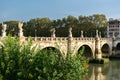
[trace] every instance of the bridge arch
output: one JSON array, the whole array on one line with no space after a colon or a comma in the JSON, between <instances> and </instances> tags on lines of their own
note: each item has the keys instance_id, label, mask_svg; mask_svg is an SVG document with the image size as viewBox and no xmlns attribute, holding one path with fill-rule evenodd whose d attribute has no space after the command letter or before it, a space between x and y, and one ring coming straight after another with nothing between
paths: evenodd
<instances>
[{"instance_id":1,"label":"bridge arch","mask_svg":"<svg viewBox=\"0 0 120 80\"><path fill-rule=\"evenodd\" d=\"M120 50L120 41L118 44L117 42L116 49L119 50Z\"/></svg>"},{"instance_id":2,"label":"bridge arch","mask_svg":"<svg viewBox=\"0 0 120 80\"><path fill-rule=\"evenodd\" d=\"M83 53L83 56L89 58L93 58L94 55L90 46L86 44L84 44L80 46L78 50L78 52L82 50L82 47L86 48L85 49Z\"/></svg>"},{"instance_id":3,"label":"bridge arch","mask_svg":"<svg viewBox=\"0 0 120 80\"><path fill-rule=\"evenodd\" d=\"M65 57L64 52L62 52L62 50L54 46L45 46L40 48L41 51L46 49L46 50L50 51L50 50L56 53L60 54L60 57L61 55L64 59Z\"/></svg>"},{"instance_id":4,"label":"bridge arch","mask_svg":"<svg viewBox=\"0 0 120 80\"><path fill-rule=\"evenodd\" d=\"M60 50L55 47L49 46L47 47L45 47L39 50L42 50L40 51L47 50L55 52L61 53Z\"/></svg>"},{"instance_id":5,"label":"bridge arch","mask_svg":"<svg viewBox=\"0 0 120 80\"><path fill-rule=\"evenodd\" d=\"M110 54L110 50L111 52L109 44L106 43L101 46L101 51L103 56L109 56Z\"/></svg>"},{"instance_id":6,"label":"bridge arch","mask_svg":"<svg viewBox=\"0 0 120 80\"><path fill-rule=\"evenodd\" d=\"M60 50L55 47L50 46L46 46L48 47L45 47L39 50L43 51L48 54L51 55L51 53L56 55L56 57L60 58L64 58L64 56L61 52Z\"/></svg>"},{"instance_id":7,"label":"bridge arch","mask_svg":"<svg viewBox=\"0 0 120 80\"><path fill-rule=\"evenodd\" d=\"M120 40L116 40L115 42L114 40L114 45L115 49L119 49L118 46L119 48Z\"/></svg>"}]
</instances>

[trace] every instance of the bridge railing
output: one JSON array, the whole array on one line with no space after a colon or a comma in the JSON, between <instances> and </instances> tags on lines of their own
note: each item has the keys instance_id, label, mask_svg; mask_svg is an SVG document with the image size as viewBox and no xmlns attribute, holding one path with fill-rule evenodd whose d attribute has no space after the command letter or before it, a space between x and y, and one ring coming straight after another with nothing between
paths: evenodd
<instances>
[{"instance_id":1,"label":"bridge railing","mask_svg":"<svg viewBox=\"0 0 120 80\"><path fill-rule=\"evenodd\" d=\"M90 40L88 41L93 40L95 40L95 38L91 38L85 37L84 38L78 37L74 37L73 40Z\"/></svg>"},{"instance_id":2,"label":"bridge railing","mask_svg":"<svg viewBox=\"0 0 120 80\"><path fill-rule=\"evenodd\" d=\"M57 40L63 41L61 40L65 41L68 40L68 37L54 37L56 38L52 37L34 37L28 38L30 37L25 37L26 42L27 41L31 39L31 40L36 41L59 41ZM81 40L88 41L92 41L96 39L97 38L90 37L92 38L88 37L83 37L85 38L77 37L73 37L72 40L77 40L77 41ZM98 38L101 40L110 40L111 42L112 38Z\"/></svg>"},{"instance_id":3,"label":"bridge railing","mask_svg":"<svg viewBox=\"0 0 120 80\"><path fill-rule=\"evenodd\" d=\"M97 39L92 37L91 38L89 37L83 37L85 38L78 37L74 37L73 40L90 40L88 41L93 40ZM101 40L112 40L112 38L98 38Z\"/></svg>"},{"instance_id":4,"label":"bridge railing","mask_svg":"<svg viewBox=\"0 0 120 80\"><path fill-rule=\"evenodd\" d=\"M112 38L100 38L100 40L112 40Z\"/></svg>"},{"instance_id":5,"label":"bridge railing","mask_svg":"<svg viewBox=\"0 0 120 80\"><path fill-rule=\"evenodd\" d=\"M56 38L50 37L34 37L28 38L30 37L25 37L26 42L27 41L31 39L34 41L54 41L61 40L59 41L64 40L64 41L69 39L67 38L69 37L54 37Z\"/></svg>"}]
</instances>

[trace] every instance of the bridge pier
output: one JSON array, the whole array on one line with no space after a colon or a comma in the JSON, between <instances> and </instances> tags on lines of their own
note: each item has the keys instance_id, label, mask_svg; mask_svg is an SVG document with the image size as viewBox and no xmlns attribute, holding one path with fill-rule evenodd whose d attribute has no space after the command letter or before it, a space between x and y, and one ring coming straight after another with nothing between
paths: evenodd
<instances>
[{"instance_id":1,"label":"bridge pier","mask_svg":"<svg viewBox=\"0 0 120 80\"><path fill-rule=\"evenodd\" d=\"M115 55L116 54L116 50L115 39L115 35L113 31L112 36L112 54Z\"/></svg>"},{"instance_id":2,"label":"bridge pier","mask_svg":"<svg viewBox=\"0 0 120 80\"><path fill-rule=\"evenodd\" d=\"M68 46L67 53L72 53L72 37L68 37L68 43L67 48Z\"/></svg>"},{"instance_id":3,"label":"bridge pier","mask_svg":"<svg viewBox=\"0 0 120 80\"><path fill-rule=\"evenodd\" d=\"M96 59L97 59L101 60L102 58L102 54L100 53L98 54L96 54Z\"/></svg>"},{"instance_id":4,"label":"bridge pier","mask_svg":"<svg viewBox=\"0 0 120 80\"><path fill-rule=\"evenodd\" d=\"M101 60L102 58L102 56L100 44L100 39L98 35L98 30L96 30L96 34L95 45L95 59L97 59Z\"/></svg>"},{"instance_id":5,"label":"bridge pier","mask_svg":"<svg viewBox=\"0 0 120 80\"><path fill-rule=\"evenodd\" d=\"M68 46L67 53L71 53L72 51L72 38L73 40L72 35L72 28L69 28L69 32L68 39L68 44L67 48Z\"/></svg>"},{"instance_id":6,"label":"bridge pier","mask_svg":"<svg viewBox=\"0 0 120 80\"><path fill-rule=\"evenodd\" d=\"M115 40L113 37L112 48L112 55L115 55L116 50L116 46L114 45L115 43L114 44Z\"/></svg>"}]
</instances>

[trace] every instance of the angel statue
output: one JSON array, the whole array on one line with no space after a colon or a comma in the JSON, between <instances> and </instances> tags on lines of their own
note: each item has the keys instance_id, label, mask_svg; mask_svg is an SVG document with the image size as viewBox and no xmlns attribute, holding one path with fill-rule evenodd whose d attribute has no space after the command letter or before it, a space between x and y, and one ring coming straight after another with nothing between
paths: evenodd
<instances>
[{"instance_id":1,"label":"angel statue","mask_svg":"<svg viewBox=\"0 0 120 80\"><path fill-rule=\"evenodd\" d=\"M81 36L83 39L83 30L81 30Z\"/></svg>"},{"instance_id":2,"label":"angel statue","mask_svg":"<svg viewBox=\"0 0 120 80\"><path fill-rule=\"evenodd\" d=\"M2 36L5 37L6 36L6 32L7 24L2 23Z\"/></svg>"},{"instance_id":3,"label":"angel statue","mask_svg":"<svg viewBox=\"0 0 120 80\"><path fill-rule=\"evenodd\" d=\"M96 36L98 39L98 30L96 30Z\"/></svg>"},{"instance_id":4,"label":"angel statue","mask_svg":"<svg viewBox=\"0 0 120 80\"><path fill-rule=\"evenodd\" d=\"M55 28L53 28L50 30L51 34L52 37L56 37L55 34Z\"/></svg>"},{"instance_id":5,"label":"angel statue","mask_svg":"<svg viewBox=\"0 0 120 80\"><path fill-rule=\"evenodd\" d=\"M23 23L19 22L18 24L19 32L19 36L23 36L23 31L22 26L23 28Z\"/></svg>"},{"instance_id":6,"label":"angel statue","mask_svg":"<svg viewBox=\"0 0 120 80\"><path fill-rule=\"evenodd\" d=\"M19 22L18 25L20 32L21 32L24 30L22 29L23 23Z\"/></svg>"},{"instance_id":7,"label":"angel statue","mask_svg":"<svg viewBox=\"0 0 120 80\"><path fill-rule=\"evenodd\" d=\"M72 37L72 28L70 26L69 31L69 37Z\"/></svg>"},{"instance_id":8,"label":"angel statue","mask_svg":"<svg viewBox=\"0 0 120 80\"><path fill-rule=\"evenodd\" d=\"M5 32L6 30L7 25L3 23L2 24L2 31Z\"/></svg>"}]
</instances>

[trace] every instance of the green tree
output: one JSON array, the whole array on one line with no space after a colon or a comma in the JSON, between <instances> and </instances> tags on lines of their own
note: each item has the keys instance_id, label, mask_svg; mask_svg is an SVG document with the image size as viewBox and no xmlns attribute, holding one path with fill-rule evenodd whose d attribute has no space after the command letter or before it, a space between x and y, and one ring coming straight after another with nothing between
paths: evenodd
<instances>
[{"instance_id":1,"label":"green tree","mask_svg":"<svg viewBox=\"0 0 120 80\"><path fill-rule=\"evenodd\" d=\"M67 24L70 25L72 26L70 27L74 27L74 25L78 23L78 21L76 17L70 15L68 16L67 17Z\"/></svg>"},{"instance_id":2,"label":"green tree","mask_svg":"<svg viewBox=\"0 0 120 80\"><path fill-rule=\"evenodd\" d=\"M102 37L103 35L104 37L104 32L106 28L108 25L106 17L104 14L94 14L89 16L85 16L81 15L77 17L79 18L70 15L61 19L53 20L52 20L48 18L37 18L31 19L27 22L24 22L23 28L24 34L24 36L30 36L34 37L35 36L42 37L42 36L46 37L50 37L51 35L50 31L52 28L56 28L56 35L61 37L64 36L62 37L67 37L68 35L68 31L69 27L72 27L73 36L78 37L80 37L80 31L83 30L84 32L84 36L93 37L95 36L95 29L101 30ZM7 34L10 33L13 35L18 35L18 21L6 21L5 23L9 24L8 25ZM92 31L94 32L91 32Z\"/></svg>"},{"instance_id":3,"label":"green tree","mask_svg":"<svg viewBox=\"0 0 120 80\"><path fill-rule=\"evenodd\" d=\"M3 80L81 80L82 77L86 74L87 68L87 59L86 61L82 55L83 51L80 52L82 53L77 54L76 52L76 56L72 56L71 58L71 54L68 54L66 59L63 59L61 56L60 52L53 50L48 50L40 51L42 50L35 51L35 49L36 47L31 48L32 43L30 39L30 43L29 41L27 45L20 45L20 44L17 38L12 38L9 36L3 41L2 41L4 45L3 44L3 48L1 45L0 54L0 79Z\"/></svg>"},{"instance_id":4,"label":"green tree","mask_svg":"<svg viewBox=\"0 0 120 80\"><path fill-rule=\"evenodd\" d=\"M102 14L94 14L90 16L83 16L81 15L81 16L80 15L78 19L79 20L79 26L76 27L77 30L80 28L82 30L88 33L86 33L86 36L88 36L88 37L95 37L95 32L97 28L98 30L101 30L101 28L103 28L103 31L100 32L102 33L102 37L106 28L108 26L107 19L106 19L106 16ZM78 29L77 28L78 28ZM84 34L85 34L85 33Z\"/></svg>"},{"instance_id":5,"label":"green tree","mask_svg":"<svg viewBox=\"0 0 120 80\"><path fill-rule=\"evenodd\" d=\"M9 21L2 22L8 25L7 26L7 31L6 29L7 35L10 34L13 36L18 36L18 31L19 31L18 27L18 23L19 21L18 21L13 20Z\"/></svg>"},{"instance_id":6,"label":"green tree","mask_svg":"<svg viewBox=\"0 0 120 80\"><path fill-rule=\"evenodd\" d=\"M50 36L50 30L52 27L52 21L48 18L34 18L36 19L32 19L26 23L26 26L24 28L27 33L24 35L29 36Z\"/></svg>"},{"instance_id":7,"label":"green tree","mask_svg":"<svg viewBox=\"0 0 120 80\"><path fill-rule=\"evenodd\" d=\"M108 25L106 16L102 14L93 14L91 17L91 21L94 23L96 28L104 27L108 27L106 26Z\"/></svg>"},{"instance_id":8,"label":"green tree","mask_svg":"<svg viewBox=\"0 0 120 80\"><path fill-rule=\"evenodd\" d=\"M15 39L13 39L9 37L7 37L3 42L2 40L3 44L1 45L0 54L0 74L2 79L0 80L13 80L13 76L14 78L14 80L17 80L18 76L17 78L17 74L19 71L19 66L20 68L19 64L20 52L20 46L18 40L17 42L18 39L13 38Z\"/></svg>"}]
</instances>

